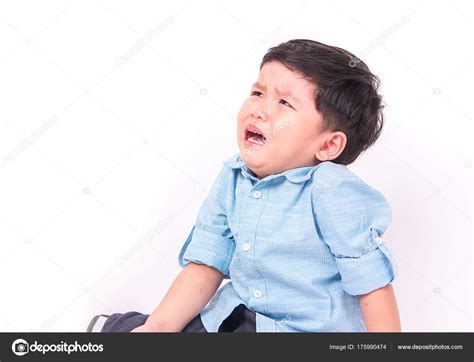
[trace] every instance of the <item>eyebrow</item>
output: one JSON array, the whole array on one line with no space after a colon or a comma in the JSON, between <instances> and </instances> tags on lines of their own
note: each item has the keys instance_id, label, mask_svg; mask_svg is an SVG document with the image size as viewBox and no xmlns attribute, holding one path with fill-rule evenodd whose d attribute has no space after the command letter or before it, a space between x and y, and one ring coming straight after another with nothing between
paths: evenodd
<instances>
[{"instance_id":1,"label":"eyebrow","mask_svg":"<svg viewBox=\"0 0 474 362\"><path fill-rule=\"evenodd\" d=\"M290 91L285 89L280 89L276 87L275 86L275 91L279 96L284 97L288 97L290 98L298 103L300 103L299 99ZM264 85L258 82L256 82L252 85L252 89L254 87L261 89L265 91L267 90L267 87Z\"/></svg>"}]
</instances>

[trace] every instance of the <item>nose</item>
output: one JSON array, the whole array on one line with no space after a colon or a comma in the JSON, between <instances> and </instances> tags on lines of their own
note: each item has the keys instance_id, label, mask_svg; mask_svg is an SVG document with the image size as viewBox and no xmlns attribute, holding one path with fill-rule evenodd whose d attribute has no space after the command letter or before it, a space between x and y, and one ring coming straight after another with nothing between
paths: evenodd
<instances>
[{"instance_id":1,"label":"nose","mask_svg":"<svg viewBox=\"0 0 474 362\"><path fill-rule=\"evenodd\" d=\"M265 112L261 109L253 109L251 112L251 116L254 118L259 118L264 121L266 121L268 118L268 116L266 112Z\"/></svg>"}]
</instances>

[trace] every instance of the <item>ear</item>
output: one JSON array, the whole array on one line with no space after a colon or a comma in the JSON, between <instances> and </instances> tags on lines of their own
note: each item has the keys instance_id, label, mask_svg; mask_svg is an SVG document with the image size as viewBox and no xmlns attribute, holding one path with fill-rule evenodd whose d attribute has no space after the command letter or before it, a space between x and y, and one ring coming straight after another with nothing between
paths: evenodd
<instances>
[{"instance_id":1,"label":"ear","mask_svg":"<svg viewBox=\"0 0 474 362\"><path fill-rule=\"evenodd\" d=\"M347 143L347 139L346 134L340 131L335 132L329 132L325 138L324 142L320 145L319 149L317 149L315 154L316 158L320 161L329 161L334 159L338 157L343 151Z\"/></svg>"}]
</instances>

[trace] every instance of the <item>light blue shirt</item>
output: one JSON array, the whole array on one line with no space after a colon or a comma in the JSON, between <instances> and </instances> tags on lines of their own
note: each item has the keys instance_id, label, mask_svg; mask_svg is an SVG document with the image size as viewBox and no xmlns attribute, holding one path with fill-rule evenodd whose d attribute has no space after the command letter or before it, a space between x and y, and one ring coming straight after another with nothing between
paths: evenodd
<instances>
[{"instance_id":1,"label":"light blue shirt","mask_svg":"<svg viewBox=\"0 0 474 362\"><path fill-rule=\"evenodd\" d=\"M359 304L359 296L385 286L393 281L397 274L394 259L381 237L391 221L391 209L382 194L364 182L345 166L328 161L312 166L291 169L259 180L238 154L226 161L199 211L196 222L179 254L179 264L183 267L190 262L209 265L222 272L229 281L221 287L201 313L202 322L208 332L217 332L220 325L231 313L236 306L242 303L256 312L256 332L366 332Z\"/></svg>"}]
</instances>

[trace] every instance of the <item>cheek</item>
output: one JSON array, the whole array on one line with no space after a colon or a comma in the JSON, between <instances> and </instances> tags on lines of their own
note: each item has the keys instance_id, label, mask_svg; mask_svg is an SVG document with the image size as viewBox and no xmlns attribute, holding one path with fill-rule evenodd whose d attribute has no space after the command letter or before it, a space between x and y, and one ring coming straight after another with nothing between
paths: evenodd
<instances>
[{"instance_id":1,"label":"cheek","mask_svg":"<svg viewBox=\"0 0 474 362\"><path fill-rule=\"evenodd\" d=\"M237 115L237 138L239 142L244 129L244 123L246 119L247 119L249 114L247 110L248 109L247 102L244 102L241 107Z\"/></svg>"},{"instance_id":2,"label":"cheek","mask_svg":"<svg viewBox=\"0 0 474 362\"><path fill-rule=\"evenodd\" d=\"M295 118L287 114L285 114L277 118L279 119L273 123L272 128L274 137L282 140L283 141L287 140L288 141L292 140L297 137L298 129L298 122Z\"/></svg>"},{"instance_id":3,"label":"cheek","mask_svg":"<svg viewBox=\"0 0 474 362\"><path fill-rule=\"evenodd\" d=\"M289 116L280 123L281 124L276 126L276 132L274 132L274 136L282 146L287 147L294 148L298 149L307 147L308 144L313 142L316 135L315 131L309 127L305 127L301 119L293 118Z\"/></svg>"},{"instance_id":4,"label":"cheek","mask_svg":"<svg viewBox=\"0 0 474 362\"><path fill-rule=\"evenodd\" d=\"M248 116L250 113L250 100L248 99L244 101L238 113L238 120L241 121L248 117Z\"/></svg>"}]
</instances>

